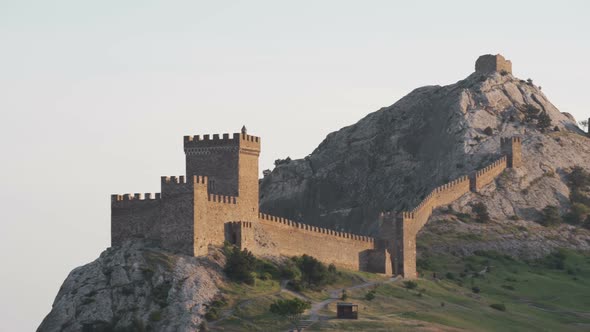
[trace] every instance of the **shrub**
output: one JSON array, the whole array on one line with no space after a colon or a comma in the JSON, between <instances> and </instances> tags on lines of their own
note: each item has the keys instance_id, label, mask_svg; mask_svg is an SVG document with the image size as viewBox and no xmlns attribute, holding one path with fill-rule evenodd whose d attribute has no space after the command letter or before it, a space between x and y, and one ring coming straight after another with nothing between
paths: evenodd
<instances>
[{"instance_id":1,"label":"shrub","mask_svg":"<svg viewBox=\"0 0 590 332\"><path fill-rule=\"evenodd\" d=\"M475 220L480 223L486 223L490 221L491 220L486 206L481 202L479 202L472 205L472 212L476 214L476 218Z\"/></svg>"},{"instance_id":2,"label":"shrub","mask_svg":"<svg viewBox=\"0 0 590 332\"><path fill-rule=\"evenodd\" d=\"M300 280L291 280L287 285L288 288L293 291L297 292L301 292L304 288Z\"/></svg>"},{"instance_id":3,"label":"shrub","mask_svg":"<svg viewBox=\"0 0 590 332\"><path fill-rule=\"evenodd\" d=\"M255 284L255 271L257 264L257 260L251 252L246 249L240 251L238 247L233 247L229 252L224 270L228 277L234 281L241 282L251 285Z\"/></svg>"},{"instance_id":4,"label":"shrub","mask_svg":"<svg viewBox=\"0 0 590 332\"><path fill-rule=\"evenodd\" d=\"M484 130L484 133L489 136L493 135L493 130L492 128L488 126L488 128L487 126Z\"/></svg>"},{"instance_id":5,"label":"shrub","mask_svg":"<svg viewBox=\"0 0 590 332\"><path fill-rule=\"evenodd\" d=\"M406 289L413 289L417 288L418 285L417 282L410 280L406 280L408 281L404 281L403 284Z\"/></svg>"},{"instance_id":6,"label":"shrub","mask_svg":"<svg viewBox=\"0 0 590 332\"><path fill-rule=\"evenodd\" d=\"M540 113L538 117L537 127L542 130L546 130L548 128L552 125L552 121L548 114L544 111Z\"/></svg>"},{"instance_id":7,"label":"shrub","mask_svg":"<svg viewBox=\"0 0 590 332\"><path fill-rule=\"evenodd\" d=\"M152 321L160 321L162 317L161 316L161 312L158 310L157 310L150 313L149 318Z\"/></svg>"},{"instance_id":8,"label":"shrub","mask_svg":"<svg viewBox=\"0 0 590 332\"><path fill-rule=\"evenodd\" d=\"M540 224L547 227L549 226L553 226L557 225L561 223L561 218L559 214L558 208L556 206L548 205L542 210L542 214L543 214L540 220L539 221Z\"/></svg>"},{"instance_id":9,"label":"shrub","mask_svg":"<svg viewBox=\"0 0 590 332\"><path fill-rule=\"evenodd\" d=\"M343 301L347 300L348 299L348 295L345 289L343 289L341 294L341 298L339 298Z\"/></svg>"},{"instance_id":10,"label":"shrub","mask_svg":"<svg viewBox=\"0 0 590 332\"><path fill-rule=\"evenodd\" d=\"M493 303L495 304L490 304L490 307L496 310L501 311L506 311L506 306L502 303Z\"/></svg>"},{"instance_id":11,"label":"shrub","mask_svg":"<svg viewBox=\"0 0 590 332\"><path fill-rule=\"evenodd\" d=\"M297 266L295 261L293 260L288 260L281 266L280 270L280 274L282 278L290 279L291 280L300 279L301 277L301 272Z\"/></svg>"},{"instance_id":12,"label":"shrub","mask_svg":"<svg viewBox=\"0 0 590 332\"><path fill-rule=\"evenodd\" d=\"M502 288L513 291L515 290L514 286L510 285L501 285Z\"/></svg>"},{"instance_id":13,"label":"shrub","mask_svg":"<svg viewBox=\"0 0 590 332\"><path fill-rule=\"evenodd\" d=\"M573 225L581 225L590 214L590 207L587 206L581 203L573 203L570 212L564 217L565 221Z\"/></svg>"},{"instance_id":14,"label":"shrub","mask_svg":"<svg viewBox=\"0 0 590 332\"><path fill-rule=\"evenodd\" d=\"M292 299L277 300L270 305L270 312L280 316L288 319L294 326L295 330L299 330L299 323L302 317L303 312L307 309L311 308L311 303L297 298Z\"/></svg>"},{"instance_id":15,"label":"shrub","mask_svg":"<svg viewBox=\"0 0 590 332\"><path fill-rule=\"evenodd\" d=\"M469 214L465 213L457 213L456 215L458 219L462 221L462 222L466 222L466 223L471 221L471 216Z\"/></svg>"},{"instance_id":16,"label":"shrub","mask_svg":"<svg viewBox=\"0 0 590 332\"><path fill-rule=\"evenodd\" d=\"M475 286L473 287L472 288L472 292L477 294L480 293L480 288L476 286Z\"/></svg>"},{"instance_id":17,"label":"shrub","mask_svg":"<svg viewBox=\"0 0 590 332\"><path fill-rule=\"evenodd\" d=\"M445 275L446 278L450 280L454 280L456 279L455 275L451 272L447 272Z\"/></svg>"},{"instance_id":18,"label":"shrub","mask_svg":"<svg viewBox=\"0 0 590 332\"><path fill-rule=\"evenodd\" d=\"M374 290L372 290L368 292L365 295L365 300L370 301L372 301L376 296L376 291Z\"/></svg>"},{"instance_id":19,"label":"shrub","mask_svg":"<svg viewBox=\"0 0 590 332\"><path fill-rule=\"evenodd\" d=\"M543 258L537 261L540 263L540 264L552 269L564 270L565 268L565 262L567 258L567 254L566 251L562 250L558 250L554 252Z\"/></svg>"},{"instance_id":20,"label":"shrub","mask_svg":"<svg viewBox=\"0 0 590 332\"><path fill-rule=\"evenodd\" d=\"M532 105L526 105L524 112L525 114L524 121L527 123L531 123L539 118L540 109Z\"/></svg>"},{"instance_id":21,"label":"shrub","mask_svg":"<svg viewBox=\"0 0 590 332\"><path fill-rule=\"evenodd\" d=\"M322 262L311 256L305 254L300 257L296 257L293 259L301 272L301 277L307 286L322 286L334 282L336 277L337 272L335 266L329 270Z\"/></svg>"}]
</instances>

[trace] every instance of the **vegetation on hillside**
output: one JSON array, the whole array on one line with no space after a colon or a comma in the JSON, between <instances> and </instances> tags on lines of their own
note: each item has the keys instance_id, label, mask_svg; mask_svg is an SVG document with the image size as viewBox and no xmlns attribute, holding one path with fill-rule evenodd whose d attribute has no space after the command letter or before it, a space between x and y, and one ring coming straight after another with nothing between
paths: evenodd
<instances>
[{"instance_id":1,"label":"vegetation on hillside","mask_svg":"<svg viewBox=\"0 0 590 332\"><path fill-rule=\"evenodd\" d=\"M520 331L536 331L543 329L550 331L581 331L590 325L590 304L587 300L587 295L590 290L590 254L566 250L560 250L540 259L523 261L492 251L481 251L470 257L458 257L443 253L421 258L427 268L420 268L420 275L424 277L406 284L402 281L387 282L383 278L378 284L363 288L347 290L348 301L359 305L359 320L336 320L335 302L319 312L320 320L305 330L340 331L419 330ZM291 326L284 320L279 320L268 308L278 300L286 300L296 298L288 293L281 292L278 282L257 280L254 286L237 283L231 284L226 292L233 311L229 317L219 322L212 330L235 331L248 331L287 330ZM301 294L315 301L321 301L325 292L317 290L307 290ZM338 271L345 276L361 275L360 272ZM343 287L339 278L331 288L338 289ZM366 274L363 278L375 278L378 276ZM305 312L301 318L307 319Z\"/></svg>"},{"instance_id":2,"label":"vegetation on hillside","mask_svg":"<svg viewBox=\"0 0 590 332\"><path fill-rule=\"evenodd\" d=\"M270 312L277 315L287 319L293 326L298 332L300 330L299 323L301 320L303 314L306 310L311 308L311 302L302 300L298 298L291 299L281 299L277 300L270 305Z\"/></svg>"},{"instance_id":3,"label":"vegetation on hillside","mask_svg":"<svg viewBox=\"0 0 590 332\"><path fill-rule=\"evenodd\" d=\"M564 220L569 223L575 225L580 225L586 228L590 229L590 173L579 167L574 167L567 178L570 189L570 201L572 205L570 211L564 216Z\"/></svg>"}]
</instances>

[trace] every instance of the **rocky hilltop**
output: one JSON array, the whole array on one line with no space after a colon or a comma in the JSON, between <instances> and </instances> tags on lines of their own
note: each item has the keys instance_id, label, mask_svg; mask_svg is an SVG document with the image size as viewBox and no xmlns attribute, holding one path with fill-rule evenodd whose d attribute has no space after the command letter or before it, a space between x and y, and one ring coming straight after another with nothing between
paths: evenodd
<instances>
[{"instance_id":1,"label":"rocky hilltop","mask_svg":"<svg viewBox=\"0 0 590 332\"><path fill-rule=\"evenodd\" d=\"M95 261L75 269L68 275L57 295L51 311L42 322L37 331L197 331L202 321L207 306L219 292L218 286L222 280L221 266L225 257L220 253L213 253L206 258L193 257L165 252L145 242L126 243L119 247L108 248Z\"/></svg>"},{"instance_id":2,"label":"rocky hilltop","mask_svg":"<svg viewBox=\"0 0 590 332\"><path fill-rule=\"evenodd\" d=\"M500 141L502 137L522 136L524 167L510 172L479 194L468 194L453 207L454 211L471 212L470 204L475 201L481 201L486 205L493 220L497 222L511 221L513 225L520 223L535 228L542 209L549 205L559 206L564 213L569 207L569 192L566 176L575 165L590 169L590 141L578 127L574 118L569 114L560 112L532 80L521 80L511 74L510 70L493 70L479 68L471 75L457 83L445 86L429 86L418 88L392 105L371 113L356 123L331 134L305 159L277 161L276 166L261 182L261 210L317 225L374 235L378 234L381 226L378 217L381 211L405 211L415 206L434 188L460 176L467 175L495 160L500 154ZM588 232L581 230L563 237L562 231L555 231L554 243L541 245L542 252L550 250L550 246L574 246L588 249ZM459 222L452 226L476 231ZM545 128L536 117L542 114L545 118ZM449 215L438 218L449 219Z\"/></svg>"}]
</instances>

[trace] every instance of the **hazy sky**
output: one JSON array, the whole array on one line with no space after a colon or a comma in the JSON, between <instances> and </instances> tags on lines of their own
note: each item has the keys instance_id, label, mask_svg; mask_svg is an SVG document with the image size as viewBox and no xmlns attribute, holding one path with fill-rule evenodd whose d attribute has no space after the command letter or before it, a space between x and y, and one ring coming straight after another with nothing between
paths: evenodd
<instances>
[{"instance_id":1,"label":"hazy sky","mask_svg":"<svg viewBox=\"0 0 590 332\"><path fill-rule=\"evenodd\" d=\"M12 1L0 0L0 147L3 155L0 165L0 249L2 265L0 276L0 329L8 331L33 331L48 312L61 284L70 270L95 259L110 243L110 193L159 192L159 176L184 174L182 135L237 132L245 123L251 134L264 137L260 169L271 168L273 160L290 156L295 159L309 154L328 133L355 122L368 113L391 104L418 86L455 83L472 72L477 55L500 52L513 62L515 76L533 79L560 110L572 113L578 120L589 117L588 84L590 77L589 1L262 1Z\"/></svg>"}]
</instances>

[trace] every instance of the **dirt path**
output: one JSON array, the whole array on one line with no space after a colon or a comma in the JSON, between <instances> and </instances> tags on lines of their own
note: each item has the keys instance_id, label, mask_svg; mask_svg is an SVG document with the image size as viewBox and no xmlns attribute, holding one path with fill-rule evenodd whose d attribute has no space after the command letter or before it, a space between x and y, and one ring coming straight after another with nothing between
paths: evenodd
<instances>
[{"instance_id":1,"label":"dirt path","mask_svg":"<svg viewBox=\"0 0 590 332\"><path fill-rule=\"evenodd\" d=\"M319 320L319 316L318 312L324 308L329 304L339 300L343 290L347 291L369 287L382 284L393 282L397 281L400 277L393 277L385 281L374 281L366 282L349 287L329 290L330 294L330 298L327 299L320 302L313 302L310 311L310 319L308 320L315 322Z\"/></svg>"}]
</instances>

